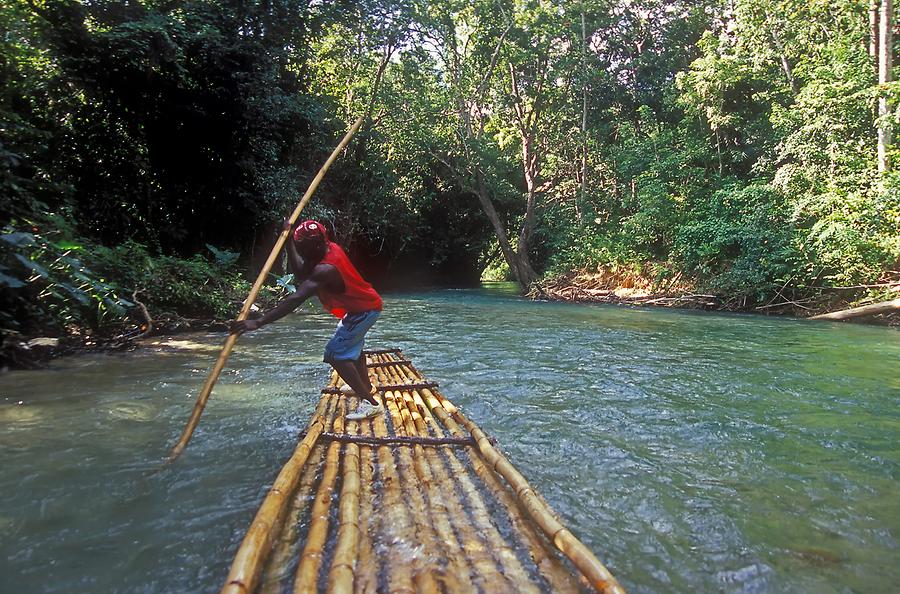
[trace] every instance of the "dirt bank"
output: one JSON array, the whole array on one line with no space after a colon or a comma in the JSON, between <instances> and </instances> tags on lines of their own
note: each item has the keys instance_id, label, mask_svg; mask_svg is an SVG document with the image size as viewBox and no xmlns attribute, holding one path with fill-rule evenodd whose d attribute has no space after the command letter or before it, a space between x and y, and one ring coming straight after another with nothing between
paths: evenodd
<instances>
[{"instance_id":1,"label":"dirt bank","mask_svg":"<svg viewBox=\"0 0 900 594\"><path fill-rule=\"evenodd\" d=\"M582 270L553 277L534 285L529 294L530 298L572 302L605 303L636 307L646 306L738 312L806 318L828 312L841 310L877 301L878 297L860 298L859 292L866 287L852 288L859 290L853 292L843 289L824 290L815 295L794 300L786 297L778 290L775 297L763 303L755 302L745 297L731 297L699 291L695 286L677 276L661 283L632 273L612 271L588 271ZM900 327L900 316L896 312L854 319L858 322ZM882 286L889 294L900 295L900 281L888 281Z\"/></svg>"}]
</instances>

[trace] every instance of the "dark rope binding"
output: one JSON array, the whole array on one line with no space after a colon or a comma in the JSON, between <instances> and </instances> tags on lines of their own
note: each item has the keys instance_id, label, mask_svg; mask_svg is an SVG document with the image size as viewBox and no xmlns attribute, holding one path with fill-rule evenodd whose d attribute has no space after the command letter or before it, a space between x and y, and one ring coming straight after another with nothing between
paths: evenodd
<instances>
[{"instance_id":1,"label":"dark rope binding","mask_svg":"<svg viewBox=\"0 0 900 594\"><path fill-rule=\"evenodd\" d=\"M384 445L415 445L438 446L444 445L465 446L475 446L475 440L470 437L437 437L415 436L380 436L322 432L319 438L346 443L358 443L377 446Z\"/></svg>"},{"instance_id":2,"label":"dark rope binding","mask_svg":"<svg viewBox=\"0 0 900 594\"><path fill-rule=\"evenodd\" d=\"M380 349L364 350L361 352L365 355L392 354L393 353L401 353L403 349L397 348L390 348L386 349Z\"/></svg>"},{"instance_id":3,"label":"dark rope binding","mask_svg":"<svg viewBox=\"0 0 900 594\"><path fill-rule=\"evenodd\" d=\"M400 366L412 366L412 361L408 359L398 359L384 362L379 362L369 363L367 366L370 368L379 368L393 366L395 365Z\"/></svg>"},{"instance_id":4,"label":"dark rope binding","mask_svg":"<svg viewBox=\"0 0 900 594\"><path fill-rule=\"evenodd\" d=\"M422 382L420 383L401 384L391 385L375 385L376 389L380 392L393 391L406 391L437 388L440 384L433 382ZM343 394L339 387L328 387L321 390L322 394ZM348 394L352 396L356 394Z\"/></svg>"}]
</instances>

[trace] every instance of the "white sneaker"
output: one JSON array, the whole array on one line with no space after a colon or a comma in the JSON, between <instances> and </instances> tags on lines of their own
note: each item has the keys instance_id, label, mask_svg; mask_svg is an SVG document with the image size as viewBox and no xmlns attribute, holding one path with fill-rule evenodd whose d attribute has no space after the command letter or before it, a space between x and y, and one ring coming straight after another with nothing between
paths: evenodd
<instances>
[{"instance_id":1,"label":"white sneaker","mask_svg":"<svg viewBox=\"0 0 900 594\"><path fill-rule=\"evenodd\" d=\"M382 404L374 405L366 401L362 401L355 412L351 413L346 416L346 419L352 421L357 421L367 419L384 413L384 408Z\"/></svg>"},{"instance_id":2,"label":"white sneaker","mask_svg":"<svg viewBox=\"0 0 900 594\"><path fill-rule=\"evenodd\" d=\"M345 383L339 388L341 395L350 396L355 396L356 394L352 387ZM373 391L370 393L374 394L377 393L373 386Z\"/></svg>"}]
</instances>

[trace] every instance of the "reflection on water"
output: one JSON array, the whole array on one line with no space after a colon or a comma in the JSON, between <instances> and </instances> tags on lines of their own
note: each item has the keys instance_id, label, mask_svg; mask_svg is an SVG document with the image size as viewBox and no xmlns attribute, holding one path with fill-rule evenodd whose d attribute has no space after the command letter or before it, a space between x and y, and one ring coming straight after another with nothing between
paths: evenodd
<instances>
[{"instance_id":1,"label":"reflection on water","mask_svg":"<svg viewBox=\"0 0 900 594\"><path fill-rule=\"evenodd\" d=\"M389 297L370 344L402 347L444 391L491 434L583 540L605 559L631 592L884 592L900 583L900 447L900 334L889 329L727 315L521 301L510 287L493 285L490 289L401 294ZM0 592L168 592L214 590L220 585L241 536L313 408L327 373L320 351L334 324L325 315L304 313L241 339L186 455L166 472L154 472L177 436L224 337L220 334L185 334L136 353L72 358L57 362L50 371L10 373L0 378L0 545L8 561Z\"/></svg>"}]
</instances>

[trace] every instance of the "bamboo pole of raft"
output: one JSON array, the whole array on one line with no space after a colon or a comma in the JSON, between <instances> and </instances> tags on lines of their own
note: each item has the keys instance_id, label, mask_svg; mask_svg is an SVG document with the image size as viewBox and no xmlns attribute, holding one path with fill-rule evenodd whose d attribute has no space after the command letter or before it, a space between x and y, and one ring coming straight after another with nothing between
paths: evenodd
<instances>
[{"instance_id":1,"label":"bamboo pole of raft","mask_svg":"<svg viewBox=\"0 0 900 594\"><path fill-rule=\"evenodd\" d=\"M423 582L424 578L420 576L414 584L414 575L419 576L422 572L412 570L414 562L418 568L419 562L414 557L412 561L398 551L398 544L409 544L415 542L415 523L410 521L406 510L413 510L402 494L400 477L394 462L394 457L389 446L379 446L376 450L383 490L382 506L377 513L381 514L382 538L393 545L388 549L387 570L387 590L392 593L410 594L419 590L419 582ZM386 423L383 414L373 418L373 429L376 436L384 436L388 434Z\"/></svg>"},{"instance_id":2,"label":"bamboo pole of raft","mask_svg":"<svg viewBox=\"0 0 900 594\"><path fill-rule=\"evenodd\" d=\"M291 457L282 469L259 509L238 550L223 588L220 594L246 594L254 592L266 557L281 526L291 495L295 488L301 471L319 435L325 429L326 421L324 414L331 399L323 398L318 405L315 415L308 428L305 436L299 443Z\"/></svg>"},{"instance_id":3,"label":"bamboo pole of raft","mask_svg":"<svg viewBox=\"0 0 900 594\"><path fill-rule=\"evenodd\" d=\"M456 535L449 519L451 512L461 518L466 514L454 496L453 489L440 489L441 485L450 484L445 475L441 475L439 471L434 475L425 460L422 445L416 445L413 460L415 472L424 489L427 502L427 517L420 520L426 524L429 519L434 532L427 532L432 542L432 550L441 550L446 564L439 576L446 592L473 594L478 593L478 588L468 578L472 573L463 545ZM410 432L399 425L398 412L393 392L384 395L384 403L399 431ZM384 373L380 371L379 378L382 382L388 381ZM432 447L427 449L429 459L435 453Z\"/></svg>"},{"instance_id":4,"label":"bamboo pole of raft","mask_svg":"<svg viewBox=\"0 0 900 594\"><path fill-rule=\"evenodd\" d=\"M335 441L330 444L327 451L322 478L311 511L310 523L306 538L306 543L297 570L293 588L294 594L304 594L317 590L317 582L322 560L324 546L327 539L334 484L337 476L340 452L342 444ZM342 432L344 428L347 398L341 397L333 424L333 432Z\"/></svg>"},{"instance_id":5,"label":"bamboo pole of raft","mask_svg":"<svg viewBox=\"0 0 900 594\"><path fill-rule=\"evenodd\" d=\"M342 460L342 486L340 494L338 519L339 523L336 546L327 580L327 593L332 594L351 594L353 590L360 529L359 523L361 474L360 469L360 446L355 443L346 443ZM359 421L348 421L346 430L347 434L357 434Z\"/></svg>"},{"instance_id":6,"label":"bamboo pole of raft","mask_svg":"<svg viewBox=\"0 0 900 594\"><path fill-rule=\"evenodd\" d=\"M379 558L375 554L371 534L379 526L380 514L374 514L376 495L374 487L375 477L375 460L376 452L374 446L360 445L360 476L362 492L360 496L360 513L359 518L360 526L357 559L354 578L354 592L358 594L375 594L378 587L378 575L381 564ZM359 434L375 436L372 420L364 420L359 423ZM368 372L370 381L375 381L370 371Z\"/></svg>"},{"instance_id":7,"label":"bamboo pole of raft","mask_svg":"<svg viewBox=\"0 0 900 594\"><path fill-rule=\"evenodd\" d=\"M487 467L476 453L472 453L468 457L477 476L481 479L488 491L498 499L510 522L514 535L527 551L532 561L552 592L559 594L579 594L581 590L577 581L569 570L563 565L558 557L547 549L548 542L537 534L532 526L522 515L516 502L507 488L502 485L494 472ZM417 402L424 410L428 410L421 396L416 394Z\"/></svg>"},{"instance_id":8,"label":"bamboo pole of raft","mask_svg":"<svg viewBox=\"0 0 900 594\"><path fill-rule=\"evenodd\" d=\"M492 457L485 456L484 460L488 463L486 469L499 472L515 491L518 500L534 522L542 529L554 544L582 573L594 587L603 592L624 593L624 590L601 562L556 519L549 507L538 495L505 457L494 449L481 429L458 411L454 405L435 390L424 389L420 392L425 395L430 409L449 428L453 429L456 423L453 419L457 417L470 433L478 445L478 451L483 454L482 446L487 445L499 457L492 462ZM401 374L406 374L407 380L423 380L422 376L413 365L404 370L400 370ZM605 589L597 585L594 577L601 577L605 574L611 578ZM535 516L535 510L545 509L547 522L542 524ZM510 470L520 479L514 483L501 470ZM590 574L578 564L589 566ZM477 430L481 438L472 433L472 429ZM557 528L551 533L547 528ZM565 545L566 549L560 546L560 541ZM577 545L570 544L573 540ZM501 464L501 458L506 464Z\"/></svg>"},{"instance_id":9,"label":"bamboo pole of raft","mask_svg":"<svg viewBox=\"0 0 900 594\"><path fill-rule=\"evenodd\" d=\"M361 485L363 490L360 501L360 526L357 561L354 583L354 593L359 594L375 594L378 586L378 569L380 564L374 553L370 532L378 527L378 517L374 512L375 493L374 488L374 461L375 451L373 447L364 445L360 447ZM360 433L373 435L372 420L366 420L360 424L367 429L361 429Z\"/></svg>"},{"instance_id":10,"label":"bamboo pole of raft","mask_svg":"<svg viewBox=\"0 0 900 594\"><path fill-rule=\"evenodd\" d=\"M414 537L408 542L421 541L423 552L438 550L435 544L434 532L426 513L426 503L414 472L414 463L409 448L401 448L395 453L398 462L400 487L410 512ZM429 561L424 561L417 553L412 560L413 571L412 576L416 592L432 593L436 594L441 591L436 580L435 571L436 567ZM373 420L377 436L382 425L387 430L384 415L379 415ZM384 405L389 411L393 405L392 392L385 392L384 397ZM392 416L396 433L402 434L403 429ZM409 563L409 560L397 560L401 563ZM389 504L385 501L385 507Z\"/></svg>"},{"instance_id":11,"label":"bamboo pole of raft","mask_svg":"<svg viewBox=\"0 0 900 594\"><path fill-rule=\"evenodd\" d=\"M513 498L509 490L502 486L495 472L486 466L474 448L469 457L474 471L483 482L487 488L501 503L519 540L528 550L532 560L552 591L561 594L575 594L581 591L574 577L562 564L557 557L549 552L546 547L548 542L540 537L534 530L531 523L523 517L518 504ZM465 432L448 414L429 390L424 390L424 395L419 391L413 392L414 400L421 411L433 421L432 413L444 424L453 435L460 436ZM404 374L407 381L421 381L422 377L414 368Z\"/></svg>"},{"instance_id":12,"label":"bamboo pole of raft","mask_svg":"<svg viewBox=\"0 0 900 594\"><path fill-rule=\"evenodd\" d=\"M473 483L465 467L453 451L447 451L447 458L451 474L454 478L469 502L475 527L484 538L489 550L493 551L500 565L500 574L508 579L511 591L535 594L539 594L540 590L531 580L521 563L492 522L486 504ZM420 432L427 433L426 425L413 395L414 391L403 391L403 418L407 426L412 425ZM396 367L391 370L394 378L399 383L409 381L408 376ZM443 437L443 430L438 426L433 426L437 437Z\"/></svg>"},{"instance_id":13,"label":"bamboo pole of raft","mask_svg":"<svg viewBox=\"0 0 900 594\"><path fill-rule=\"evenodd\" d=\"M493 447L484 432L470 420L460 413L454 405L442 397L438 391L434 395L446 411L468 430L477 443L477 447L488 466L500 474L514 491L523 508L554 544L578 569L588 580L594 588L606 594L624 594L624 590L616 579L591 551L557 520L550 508L540 499L527 481L503 455Z\"/></svg>"},{"instance_id":14,"label":"bamboo pole of raft","mask_svg":"<svg viewBox=\"0 0 900 594\"><path fill-rule=\"evenodd\" d=\"M450 512L448 517L454 520L453 524L460 535L460 541L465 557L472 566L473 585L486 592L512 592L509 583L504 580L490 552L490 546L481 531L468 522L468 514L463 499L448 496L454 492L453 483L458 483L460 476L455 476L452 482L449 477L453 474L448 472L444 464L434 454L433 448L428 448L427 452L419 445L416 449L415 461L420 463L426 459L430 468L430 474L425 468L421 468L425 485L432 476L438 477L438 484L446 485L439 497L446 498ZM387 404L396 425L409 435L415 435L419 433L405 404L405 396L408 392L399 390L391 393L392 397ZM384 375L384 381L400 384L408 382L399 381L395 371L388 369L380 370ZM477 515L477 510L473 510L473 515ZM448 456L453 456L452 452L448 452ZM481 525L476 527L485 528Z\"/></svg>"},{"instance_id":15,"label":"bamboo pole of raft","mask_svg":"<svg viewBox=\"0 0 900 594\"><path fill-rule=\"evenodd\" d=\"M416 445L414 459L415 471L420 483L424 486L428 517L434 529L434 538L438 550L442 551L445 563L440 579L446 592L453 594L457 593L474 594L478 592L478 588L469 577L473 575L473 569L465 553L466 548L464 538L471 540L473 535L463 532L463 537L458 537L449 518L453 517L461 518L465 516L465 512L452 491L441 489L441 485L449 485L450 481L441 467L433 463L438 452L433 448L426 448ZM390 382L382 371L379 379Z\"/></svg>"},{"instance_id":16,"label":"bamboo pole of raft","mask_svg":"<svg viewBox=\"0 0 900 594\"><path fill-rule=\"evenodd\" d=\"M292 558L297 554L301 543L297 542L297 536L300 520L305 510L307 510L314 496L313 491L319 471L319 467L323 461L328 444L319 439L314 447L304 466L295 492L283 523L283 527L266 563L258 590L260 594L280 594L283 589L282 582L285 578ZM330 398L325 415L327 425L332 423L337 403L337 398ZM336 384L336 374L333 374L331 385Z\"/></svg>"},{"instance_id":17,"label":"bamboo pole of raft","mask_svg":"<svg viewBox=\"0 0 900 594\"><path fill-rule=\"evenodd\" d=\"M305 510L307 510L313 498L313 489L315 485L319 467L323 460L327 445L319 441L314 447L301 474L296 491L283 523L283 527L265 565L258 590L259 594L281 594L283 587L283 581L287 576L291 560L297 555L300 544L297 540L300 522Z\"/></svg>"},{"instance_id":18,"label":"bamboo pole of raft","mask_svg":"<svg viewBox=\"0 0 900 594\"><path fill-rule=\"evenodd\" d=\"M478 529L482 527L469 522L469 515L462 499L458 495L452 497L449 507L448 523L459 532L462 556L471 567L471 581L460 585L468 591L480 590L486 592L515 592L496 564L486 541ZM447 497L454 492L454 483L458 477L451 480L443 466L429 455L429 463L432 471L431 476L438 477L438 484L441 488L438 497ZM408 422L408 413L403 406L402 399L398 399L392 412L404 418L401 422ZM448 577L456 577L456 572L452 569L447 569ZM424 452L417 455L417 462L421 463Z\"/></svg>"},{"instance_id":19,"label":"bamboo pole of raft","mask_svg":"<svg viewBox=\"0 0 900 594\"><path fill-rule=\"evenodd\" d=\"M176 459L183 451L192 437L213 388L225 364L233 349L239 334L230 333L215 364L198 396L188 421L178 441L170 453L169 461ZM362 124L366 116L364 115L356 120L313 179L300 201L289 218L291 225L294 224L314 193L329 168L349 142ZM282 230L269 256L252 287L237 318L239 322L248 318L251 307L254 303L291 230L287 228Z\"/></svg>"}]
</instances>

